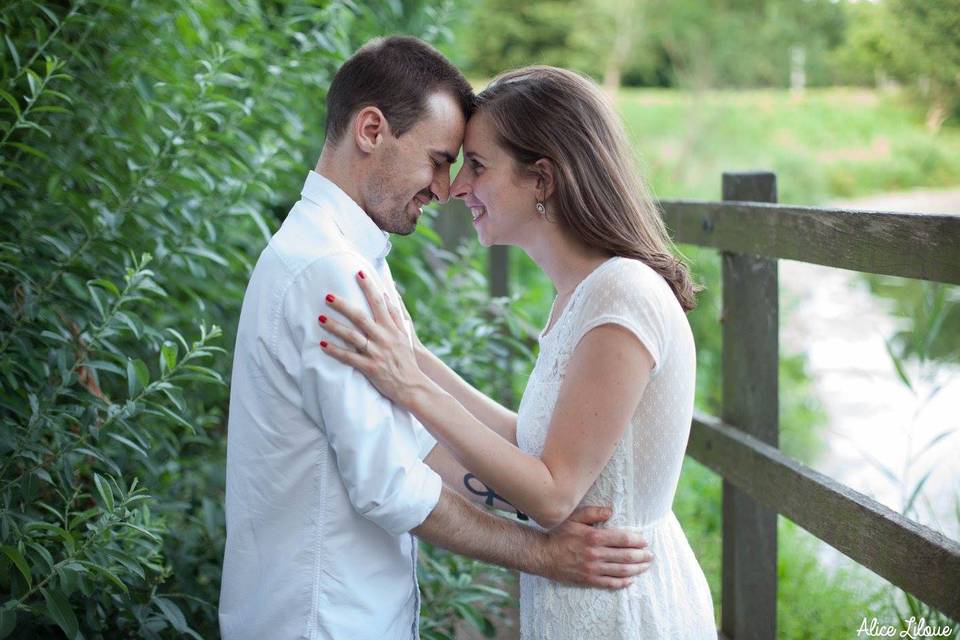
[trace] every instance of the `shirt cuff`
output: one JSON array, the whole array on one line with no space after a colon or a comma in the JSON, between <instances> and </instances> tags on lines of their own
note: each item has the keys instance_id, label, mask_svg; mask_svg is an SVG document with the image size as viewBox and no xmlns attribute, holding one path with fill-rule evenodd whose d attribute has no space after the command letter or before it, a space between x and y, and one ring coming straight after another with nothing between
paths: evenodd
<instances>
[{"instance_id":1,"label":"shirt cuff","mask_svg":"<svg viewBox=\"0 0 960 640\"><path fill-rule=\"evenodd\" d=\"M398 509L394 500L380 505L362 515L375 522L391 535L398 536L411 530L422 524L438 504L442 487L442 481L439 475L429 467L421 462L410 469L398 491L399 494L410 499L403 501L403 506Z\"/></svg>"}]
</instances>

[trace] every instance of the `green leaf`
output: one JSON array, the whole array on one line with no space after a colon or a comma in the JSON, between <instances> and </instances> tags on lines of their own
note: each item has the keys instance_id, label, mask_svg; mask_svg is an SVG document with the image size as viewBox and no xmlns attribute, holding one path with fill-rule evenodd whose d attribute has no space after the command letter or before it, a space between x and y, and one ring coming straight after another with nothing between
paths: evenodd
<instances>
[{"instance_id":1,"label":"green leaf","mask_svg":"<svg viewBox=\"0 0 960 640\"><path fill-rule=\"evenodd\" d=\"M8 186L23 190L27 187L21 183L1 175L0 176L0 184L4 184ZM0 126L2 126L1 122Z\"/></svg>"},{"instance_id":2,"label":"green leaf","mask_svg":"<svg viewBox=\"0 0 960 640\"><path fill-rule=\"evenodd\" d=\"M905 370L903 360L894 352L892 344L889 340L885 340L885 345L889 356L901 381L912 391L913 387L908 375Z\"/></svg>"},{"instance_id":3,"label":"green leaf","mask_svg":"<svg viewBox=\"0 0 960 640\"><path fill-rule=\"evenodd\" d=\"M171 370L175 367L177 362L178 348L177 343L170 341L166 341L162 344L160 363L162 373Z\"/></svg>"},{"instance_id":4,"label":"green leaf","mask_svg":"<svg viewBox=\"0 0 960 640\"><path fill-rule=\"evenodd\" d=\"M142 447L125 437L114 433L108 433L107 436L125 445L145 458L149 457L147 453Z\"/></svg>"},{"instance_id":5,"label":"green leaf","mask_svg":"<svg viewBox=\"0 0 960 640\"><path fill-rule=\"evenodd\" d=\"M150 538L155 542L160 543L161 539L156 535L144 528L138 525L128 522L119 522L118 525L133 529L141 533Z\"/></svg>"},{"instance_id":6,"label":"green leaf","mask_svg":"<svg viewBox=\"0 0 960 640\"><path fill-rule=\"evenodd\" d=\"M193 424L184 419L183 417L164 406L159 404L153 404L157 411L166 417L186 428L193 434L195 434L196 430Z\"/></svg>"},{"instance_id":7,"label":"green leaf","mask_svg":"<svg viewBox=\"0 0 960 640\"><path fill-rule=\"evenodd\" d=\"M185 413L187 409L185 400L181 389L176 387L170 387L168 388L163 388L162 392L181 413Z\"/></svg>"},{"instance_id":8,"label":"green leaf","mask_svg":"<svg viewBox=\"0 0 960 640\"><path fill-rule=\"evenodd\" d=\"M72 253L70 248L58 238L48 235L44 235L39 237L40 239L50 244L60 251L64 256L69 257Z\"/></svg>"},{"instance_id":9,"label":"green leaf","mask_svg":"<svg viewBox=\"0 0 960 640\"><path fill-rule=\"evenodd\" d=\"M108 482L99 474L95 473L94 476L94 480L97 490L104 505L106 506L107 510L112 512L114 509L114 496Z\"/></svg>"},{"instance_id":10,"label":"green leaf","mask_svg":"<svg viewBox=\"0 0 960 640\"><path fill-rule=\"evenodd\" d=\"M934 469L930 468L921 478L914 487L909 497L904 506L902 511L905 515L910 513L916 500L919 496L923 488Z\"/></svg>"},{"instance_id":11,"label":"green leaf","mask_svg":"<svg viewBox=\"0 0 960 640\"><path fill-rule=\"evenodd\" d=\"M52 134L50 130L36 123L29 120L22 120L19 124L21 128L27 128L32 129L38 131L49 139L52 139Z\"/></svg>"},{"instance_id":12,"label":"green leaf","mask_svg":"<svg viewBox=\"0 0 960 640\"><path fill-rule=\"evenodd\" d=\"M67 109L63 107L58 106L46 105L45 105L32 109L32 113L52 113L69 114L72 112Z\"/></svg>"},{"instance_id":13,"label":"green leaf","mask_svg":"<svg viewBox=\"0 0 960 640\"><path fill-rule=\"evenodd\" d=\"M130 398L136 397L141 390L149 384L149 371L146 365L142 360L136 359L128 359L127 368L128 394Z\"/></svg>"},{"instance_id":14,"label":"green leaf","mask_svg":"<svg viewBox=\"0 0 960 640\"><path fill-rule=\"evenodd\" d=\"M229 263L225 258L214 252L204 247L186 247L183 252L206 258L224 267L229 267Z\"/></svg>"},{"instance_id":15,"label":"green leaf","mask_svg":"<svg viewBox=\"0 0 960 640\"><path fill-rule=\"evenodd\" d=\"M0 639L7 637L16 627L16 617L15 601L12 601L5 604L0 610Z\"/></svg>"},{"instance_id":16,"label":"green leaf","mask_svg":"<svg viewBox=\"0 0 960 640\"><path fill-rule=\"evenodd\" d=\"M32 584L32 578L29 566L19 550L15 547L5 545L0 547L0 552L3 552L19 570L26 580L28 587Z\"/></svg>"},{"instance_id":17,"label":"green leaf","mask_svg":"<svg viewBox=\"0 0 960 640\"><path fill-rule=\"evenodd\" d=\"M27 68L26 71L28 82L31 91L31 95L34 99L38 96L38 92L40 87L43 83L39 76L31 69Z\"/></svg>"},{"instance_id":18,"label":"green leaf","mask_svg":"<svg viewBox=\"0 0 960 640\"><path fill-rule=\"evenodd\" d=\"M451 605L463 619L470 623L479 630L483 631L485 628L485 621L483 617L475 607L471 605L467 605L459 602L453 601Z\"/></svg>"},{"instance_id":19,"label":"green leaf","mask_svg":"<svg viewBox=\"0 0 960 640\"><path fill-rule=\"evenodd\" d=\"M87 569L99 574L112 583L125 593L128 593L128 587L118 576L106 568L88 561L81 561L80 563Z\"/></svg>"},{"instance_id":20,"label":"green leaf","mask_svg":"<svg viewBox=\"0 0 960 640\"><path fill-rule=\"evenodd\" d=\"M8 48L14 61L16 68L19 72L20 66L20 61L18 53L13 43L7 34L4 34L4 38Z\"/></svg>"},{"instance_id":21,"label":"green leaf","mask_svg":"<svg viewBox=\"0 0 960 640\"><path fill-rule=\"evenodd\" d=\"M108 291L117 297L121 296L118 287L114 283L109 280L102 278L98 278L88 282L88 285L92 286L96 286L104 289Z\"/></svg>"},{"instance_id":22,"label":"green leaf","mask_svg":"<svg viewBox=\"0 0 960 640\"><path fill-rule=\"evenodd\" d=\"M175 603L165 598L157 597L153 600L163 614L165 618L169 621L176 631L183 633L187 632L189 627L181 610Z\"/></svg>"},{"instance_id":23,"label":"green leaf","mask_svg":"<svg viewBox=\"0 0 960 640\"><path fill-rule=\"evenodd\" d=\"M109 549L105 549L106 553L131 573L141 579L145 579L145 573L137 560L131 556L119 550L107 548Z\"/></svg>"},{"instance_id":24,"label":"green leaf","mask_svg":"<svg viewBox=\"0 0 960 640\"><path fill-rule=\"evenodd\" d=\"M77 637L79 628L78 622L66 596L60 591L56 589L52 589L40 588L43 594L47 604L47 613L50 617L64 632L69 640L72 640Z\"/></svg>"},{"instance_id":25,"label":"green leaf","mask_svg":"<svg viewBox=\"0 0 960 640\"><path fill-rule=\"evenodd\" d=\"M122 369L111 362L100 360L92 360L84 362L85 366L89 368L121 375L124 373Z\"/></svg>"},{"instance_id":26,"label":"green leaf","mask_svg":"<svg viewBox=\"0 0 960 640\"><path fill-rule=\"evenodd\" d=\"M115 314L115 318L127 326L138 340L140 337L140 330L135 321L126 313L118 310ZM127 299L130 300L129 296Z\"/></svg>"},{"instance_id":27,"label":"green leaf","mask_svg":"<svg viewBox=\"0 0 960 640\"><path fill-rule=\"evenodd\" d=\"M172 328L167 328L166 331L174 335L182 346L185 351L189 351L189 347L187 342L183 335L176 330Z\"/></svg>"},{"instance_id":28,"label":"green leaf","mask_svg":"<svg viewBox=\"0 0 960 640\"><path fill-rule=\"evenodd\" d=\"M46 14L49 19L53 22L54 26L59 26L60 22L56 15L52 11L38 3L36 3L35 6ZM49 72L51 63L48 59L48 70Z\"/></svg>"},{"instance_id":29,"label":"green leaf","mask_svg":"<svg viewBox=\"0 0 960 640\"><path fill-rule=\"evenodd\" d=\"M49 156L45 153L35 148L25 144L17 142L10 142L9 145L31 155L50 162Z\"/></svg>"},{"instance_id":30,"label":"green leaf","mask_svg":"<svg viewBox=\"0 0 960 640\"><path fill-rule=\"evenodd\" d=\"M0 89L0 98L1 98L10 105L18 119L21 114L20 108L15 98L10 94L4 90Z\"/></svg>"},{"instance_id":31,"label":"green leaf","mask_svg":"<svg viewBox=\"0 0 960 640\"><path fill-rule=\"evenodd\" d=\"M68 103L73 105L73 99L69 96L58 91L47 89L46 94L49 97L55 97Z\"/></svg>"}]
</instances>

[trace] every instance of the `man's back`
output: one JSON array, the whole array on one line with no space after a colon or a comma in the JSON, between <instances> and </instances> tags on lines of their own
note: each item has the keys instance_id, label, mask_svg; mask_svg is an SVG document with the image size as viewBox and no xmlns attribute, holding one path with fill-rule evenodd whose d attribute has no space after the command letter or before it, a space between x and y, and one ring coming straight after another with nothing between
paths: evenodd
<instances>
[{"instance_id":1,"label":"man's back","mask_svg":"<svg viewBox=\"0 0 960 640\"><path fill-rule=\"evenodd\" d=\"M360 268L392 285L382 255L389 246L381 232L349 198L323 177L311 172L300 200L260 257L249 282L241 311L231 385L227 473L227 537L220 608L223 638L415 638L419 600L415 582L415 541L406 531L420 524L437 502L440 479L420 461L433 442L419 434L409 416L378 395L363 377L320 353L316 316L328 291L334 290L363 299L353 279Z\"/></svg>"}]
</instances>

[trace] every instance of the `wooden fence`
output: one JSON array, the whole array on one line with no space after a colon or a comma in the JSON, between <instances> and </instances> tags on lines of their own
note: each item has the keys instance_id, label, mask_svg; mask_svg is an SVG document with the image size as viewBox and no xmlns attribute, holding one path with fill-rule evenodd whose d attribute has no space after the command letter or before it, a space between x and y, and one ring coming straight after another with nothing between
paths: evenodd
<instances>
[{"instance_id":1,"label":"wooden fence","mask_svg":"<svg viewBox=\"0 0 960 640\"><path fill-rule=\"evenodd\" d=\"M908 518L783 454L778 448L778 357L778 259L789 259L857 271L960 284L960 216L855 211L778 205L774 173L724 173L722 185L723 201L660 201L664 218L675 242L715 248L721 252L723 295L722 416L695 415L686 453L723 477L723 497L721 633L731 640L766 640L776 637L777 549L777 515L782 515L900 588L955 619L960 619L960 544ZM507 254L497 247L491 254L491 294L506 294Z\"/></svg>"}]
</instances>

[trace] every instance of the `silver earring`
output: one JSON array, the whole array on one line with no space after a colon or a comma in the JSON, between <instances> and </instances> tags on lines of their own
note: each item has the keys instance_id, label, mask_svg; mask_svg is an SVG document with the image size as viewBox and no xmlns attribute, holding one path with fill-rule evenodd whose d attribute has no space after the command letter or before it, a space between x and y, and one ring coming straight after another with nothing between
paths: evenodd
<instances>
[{"instance_id":1,"label":"silver earring","mask_svg":"<svg viewBox=\"0 0 960 640\"><path fill-rule=\"evenodd\" d=\"M538 213L539 214L543 216L546 213L544 204L541 202L537 202L536 205L536 209Z\"/></svg>"}]
</instances>

